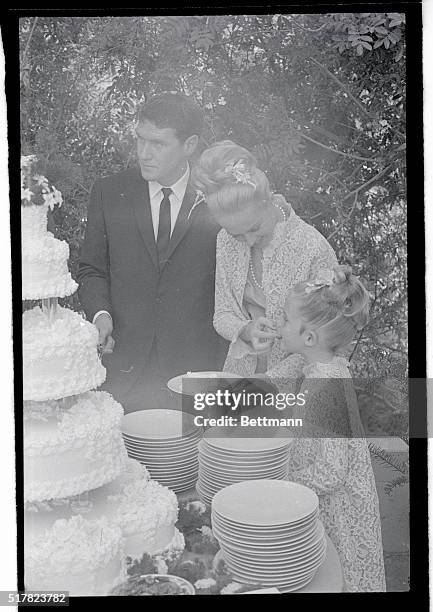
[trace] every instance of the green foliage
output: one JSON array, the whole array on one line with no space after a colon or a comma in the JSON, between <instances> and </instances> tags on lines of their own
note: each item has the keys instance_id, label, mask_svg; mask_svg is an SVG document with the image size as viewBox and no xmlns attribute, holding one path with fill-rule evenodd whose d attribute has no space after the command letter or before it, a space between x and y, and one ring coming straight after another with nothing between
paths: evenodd
<instances>
[{"instance_id":1,"label":"green foliage","mask_svg":"<svg viewBox=\"0 0 433 612\"><path fill-rule=\"evenodd\" d=\"M409 481L409 460L402 462L397 459L394 454L386 451L382 448L373 443L369 443L369 448L373 458L376 462L392 468L396 472L396 476L386 483L384 488L386 495L391 495L394 490L398 487L406 485ZM408 439L404 437L402 439L408 444Z\"/></svg>"},{"instance_id":2,"label":"green foliage","mask_svg":"<svg viewBox=\"0 0 433 612\"><path fill-rule=\"evenodd\" d=\"M155 91L179 90L193 95L205 110L207 123L202 145L228 137L253 150L276 191L283 193L296 211L328 237L342 263L348 263L367 283L373 297L371 322L357 339L350 357L357 376L382 375L395 357L405 360L407 346L406 307L405 75L404 15L393 13L340 13L299 15L226 15L171 17L28 17L20 19L22 153L36 153L43 161L47 178L63 193L65 205L53 213L57 235L71 245L71 268L74 275L85 224L88 195L94 178L124 169L134 161L133 131L136 106ZM78 309L75 295L68 303Z\"/></svg>"}]
</instances>

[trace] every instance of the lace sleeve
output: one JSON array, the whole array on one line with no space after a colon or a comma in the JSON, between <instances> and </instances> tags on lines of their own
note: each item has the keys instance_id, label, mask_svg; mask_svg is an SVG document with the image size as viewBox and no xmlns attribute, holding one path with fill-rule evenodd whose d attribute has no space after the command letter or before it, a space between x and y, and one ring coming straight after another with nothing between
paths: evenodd
<instances>
[{"instance_id":1,"label":"lace sleeve","mask_svg":"<svg viewBox=\"0 0 433 612\"><path fill-rule=\"evenodd\" d=\"M226 235L224 231L220 231L217 238L216 257L215 290L215 309L213 323L215 330L223 337L231 342L235 342L238 338L241 331L250 321L242 312L237 305L231 286L231 282L228 272L228 263L232 255L230 251Z\"/></svg>"}]
</instances>

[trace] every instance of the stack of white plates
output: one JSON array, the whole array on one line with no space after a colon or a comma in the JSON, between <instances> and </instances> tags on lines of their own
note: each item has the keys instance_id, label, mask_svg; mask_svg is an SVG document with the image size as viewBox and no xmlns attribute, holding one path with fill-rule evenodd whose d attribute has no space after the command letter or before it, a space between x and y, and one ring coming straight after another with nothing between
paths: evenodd
<instances>
[{"instance_id":1,"label":"stack of white plates","mask_svg":"<svg viewBox=\"0 0 433 612\"><path fill-rule=\"evenodd\" d=\"M217 371L200 371L198 372L189 372L175 377L169 380L167 384L168 388L175 393L192 396L196 393L215 393L217 390L225 388L227 382L233 383L237 380L243 379L237 374L229 372Z\"/></svg>"},{"instance_id":2,"label":"stack of white plates","mask_svg":"<svg viewBox=\"0 0 433 612\"><path fill-rule=\"evenodd\" d=\"M252 480L231 485L220 491L214 496L212 503L212 530L219 542L223 556L228 568L235 579L242 583L274 586L285 592L297 590L310 582L325 558L326 550L326 538L322 524L318 519L318 497L311 489L293 482L272 480Z\"/></svg>"},{"instance_id":3,"label":"stack of white plates","mask_svg":"<svg viewBox=\"0 0 433 612\"><path fill-rule=\"evenodd\" d=\"M123 417L122 430L126 448L129 456L145 465L153 479L177 492L183 491L193 488L196 484L198 472L198 443L201 438L202 431L194 426L193 416L174 410L155 409L129 413Z\"/></svg>"},{"instance_id":4,"label":"stack of white plates","mask_svg":"<svg viewBox=\"0 0 433 612\"><path fill-rule=\"evenodd\" d=\"M241 436L243 430L230 428L215 427L207 430L199 444L199 474L196 489L201 501L210 506L214 495L223 488L234 483L248 480L267 479L286 479L288 454L291 440L283 437L251 438L251 431L243 437L233 437L234 435Z\"/></svg>"}]
</instances>

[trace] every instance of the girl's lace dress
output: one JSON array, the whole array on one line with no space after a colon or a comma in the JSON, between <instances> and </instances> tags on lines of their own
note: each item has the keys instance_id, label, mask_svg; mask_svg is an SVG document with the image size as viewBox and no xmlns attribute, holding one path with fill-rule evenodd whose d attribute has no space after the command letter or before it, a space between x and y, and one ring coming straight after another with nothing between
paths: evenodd
<instances>
[{"instance_id":1,"label":"girl's lace dress","mask_svg":"<svg viewBox=\"0 0 433 612\"><path fill-rule=\"evenodd\" d=\"M306 393L306 403L304 407L297 407L293 415L303 419L303 425L292 443L289 462L288 479L301 483L315 490L320 499L320 517L327 533L337 549L341 561L346 591L357 592L386 590L378 499L368 446L359 416L356 396L347 361L337 356L332 362L310 364L304 367L304 377L300 391Z\"/></svg>"}]
</instances>

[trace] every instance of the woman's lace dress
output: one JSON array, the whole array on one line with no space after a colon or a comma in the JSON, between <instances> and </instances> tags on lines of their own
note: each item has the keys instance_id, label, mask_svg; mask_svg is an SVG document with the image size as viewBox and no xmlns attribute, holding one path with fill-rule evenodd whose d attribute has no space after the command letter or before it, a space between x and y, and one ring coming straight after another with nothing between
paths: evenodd
<instances>
[{"instance_id":1,"label":"woman's lace dress","mask_svg":"<svg viewBox=\"0 0 433 612\"><path fill-rule=\"evenodd\" d=\"M289 463L288 478L312 488L318 494L320 502L320 517L327 533L337 549L342 566L346 591L386 591L378 499L368 446L359 416L354 386L345 359L337 357L330 363L316 363L304 367L304 377L300 391L306 393L306 405L295 409L294 416L303 419L303 426L292 443Z\"/></svg>"},{"instance_id":2,"label":"woman's lace dress","mask_svg":"<svg viewBox=\"0 0 433 612\"><path fill-rule=\"evenodd\" d=\"M299 218L289 206L287 220L276 224L272 240L263 250L262 281L265 303L265 317L277 322L281 316L283 306L289 290L292 286L317 275L319 270L333 268L337 263L334 251L324 237L314 228ZM243 327L251 320L244 299L244 295L248 274L250 255L250 249L247 244L238 241L223 229L219 232L217 241L214 327L219 334L231 342L223 370L246 376L254 374L257 368L257 355L249 344L243 342L239 335ZM271 370L288 357L288 362L284 370L287 374L290 362L294 359L297 367L299 359L291 356L281 348L280 340L276 339L267 355L267 370Z\"/></svg>"}]
</instances>

